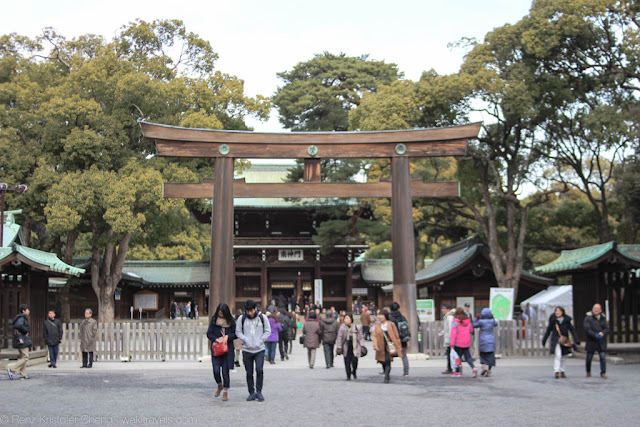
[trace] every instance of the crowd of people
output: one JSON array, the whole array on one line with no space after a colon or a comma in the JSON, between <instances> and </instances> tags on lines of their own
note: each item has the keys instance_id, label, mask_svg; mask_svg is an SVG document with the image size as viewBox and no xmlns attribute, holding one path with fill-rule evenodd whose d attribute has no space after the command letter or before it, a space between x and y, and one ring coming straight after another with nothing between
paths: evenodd
<instances>
[{"instance_id":1,"label":"crowd of people","mask_svg":"<svg viewBox=\"0 0 640 427\"><path fill-rule=\"evenodd\" d=\"M389 309L375 309L375 315L365 305L360 316L361 324L355 324L353 314L312 305L306 307L304 325L301 320L302 315L277 306L272 302L263 313L256 302L248 300L234 318L228 305L224 303L218 304L211 317L206 337L212 342L211 357L214 378L217 386L214 396L227 400L230 386L230 372L242 363L245 367L249 401L263 401L264 367L265 360L274 365L279 350L280 362L288 360L299 330L301 331L300 342L307 350L308 368L314 369L317 350L322 344L326 369L334 368L334 355L343 355L346 380L357 379L359 359L367 355L366 341L372 340L375 360L381 365L385 383L389 383L393 358L401 358L403 367L403 376L409 376L407 349L411 336L406 317L399 312L399 303L393 302ZM473 318L467 303L465 307L453 307L442 303L441 310L444 328L441 332L446 350L446 369L442 373L455 377L461 377L463 361L470 366L472 378L478 375L471 352L474 330L479 330L478 345L482 376L490 377L496 364L494 329L498 324L489 308L485 308ZM580 342L570 319L563 307L556 307L542 339L542 346L550 339L550 353L554 355L554 378L566 378L565 360ZM600 362L600 377L606 378L607 321L599 304L595 304L584 320L586 339L586 376L590 377L593 357L597 352ZM18 361L7 366L8 379L29 379L26 369L32 342L28 317L30 313L28 306L23 303L13 321L14 347L20 351ZM93 366L98 328L91 309L86 309L84 318L80 325L82 368L89 368ZM63 337L63 327L52 309L43 325L43 337L49 351L49 368L57 368L58 347Z\"/></svg>"},{"instance_id":2,"label":"crowd of people","mask_svg":"<svg viewBox=\"0 0 640 427\"><path fill-rule=\"evenodd\" d=\"M199 320L199 308L197 304L192 304L191 300L186 303L178 303L175 301L171 301L169 309L169 316L171 320L180 319L192 319Z\"/></svg>"}]
</instances>

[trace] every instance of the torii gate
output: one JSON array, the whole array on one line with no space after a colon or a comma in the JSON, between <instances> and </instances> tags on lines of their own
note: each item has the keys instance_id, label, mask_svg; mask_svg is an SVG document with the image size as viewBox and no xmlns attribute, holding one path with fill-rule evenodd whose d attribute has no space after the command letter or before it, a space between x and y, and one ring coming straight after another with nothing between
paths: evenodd
<instances>
[{"instance_id":1,"label":"torii gate","mask_svg":"<svg viewBox=\"0 0 640 427\"><path fill-rule=\"evenodd\" d=\"M168 183L164 185L164 196L176 198L212 198L212 240L209 306L212 311L218 302L231 303L234 297L233 232L234 197L248 198L317 197L329 198L380 197L391 198L392 212L393 297L408 320L412 337L409 347L410 352L418 351L414 239L412 215L412 197L459 197L459 184L455 182L429 183L411 179L409 161L411 157L465 156L468 139L477 137L482 123L442 128L367 132L312 132L266 133L243 131L226 131L183 128L145 122L140 122L145 138L155 139L158 156L215 158L214 182L192 183ZM321 183L320 161L324 158L391 158L392 182L362 183ZM241 180L233 180L234 158L281 158L304 159L304 183L264 183L248 184Z\"/></svg>"}]
</instances>

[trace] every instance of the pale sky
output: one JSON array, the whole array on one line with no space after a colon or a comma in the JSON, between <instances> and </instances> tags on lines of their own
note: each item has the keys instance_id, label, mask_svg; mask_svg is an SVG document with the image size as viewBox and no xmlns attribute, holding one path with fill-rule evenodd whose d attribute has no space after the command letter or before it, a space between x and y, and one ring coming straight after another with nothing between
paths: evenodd
<instances>
[{"instance_id":1,"label":"pale sky","mask_svg":"<svg viewBox=\"0 0 640 427\"><path fill-rule=\"evenodd\" d=\"M373 59L397 64L407 79L417 80L422 72L432 68L442 74L455 72L461 63L463 51L449 49L447 45L464 37L483 39L486 33L507 23L515 23L528 13L532 0L459 0L455 1L409 0L384 1L376 0L330 0L311 2L284 0L244 0L228 1L210 0L154 1L32 0L0 0L0 34L15 32L32 37L39 35L43 27L53 27L61 34L68 38L88 33L99 34L111 39L119 27L138 18L150 21L156 19L182 19L188 30L209 41L219 56L216 69L241 78L245 81L245 93L250 96L260 95L271 96L282 83L275 73L292 69L295 64L311 59L315 54L325 51L353 56L368 54ZM282 131L275 110L267 123L247 120L257 131Z\"/></svg>"}]
</instances>

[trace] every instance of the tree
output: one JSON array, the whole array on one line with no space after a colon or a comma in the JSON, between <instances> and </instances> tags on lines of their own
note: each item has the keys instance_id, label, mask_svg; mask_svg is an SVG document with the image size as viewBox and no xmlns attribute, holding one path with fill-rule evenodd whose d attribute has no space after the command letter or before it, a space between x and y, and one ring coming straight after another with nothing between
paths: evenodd
<instances>
[{"instance_id":1,"label":"tree","mask_svg":"<svg viewBox=\"0 0 640 427\"><path fill-rule=\"evenodd\" d=\"M368 60L368 54L350 58L343 53L337 55L326 52L317 55L311 60L297 64L292 70L277 74L286 83L277 90L272 102L278 109L283 126L294 131L344 131L348 129L348 113L351 108L360 104L360 100L364 92L375 92L380 85L388 84L402 77L395 64L388 64L383 61Z\"/></svg>"},{"instance_id":2,"label":"tree","mask_svg":"<svg viewBox=\"0 0 640 427\"><path fill-rule=\"evenodd\" d=\"M266 120L270 103L263 97L249 98L243 95L242 80L213 70L217 56L208 42L187 31L180 20L139 21L124 26L111 42L89 34L68 41L48 28L35 41L15 35L0 38L1 89L0 143L8 143L19 158L13 174L27 176L31 191L28 197L15 202L26 206L27 224L45 231L38 235L41 245L48 241L68 255L73 254L77 238L90 245L92 286L99 300L101 322L113 320L113 294L122 274L122 268L130 245L151 246L160 254L159 244L177 239L192 247L191 251L176 250L170 255L199 256L203 248L193 249L189 221L177 222L172 237L159 233L157 220L184 215L184 201L164 201L161 197L161 184L165 178L178 176L194 181L210 174L212 167L208 161L152 159L156 149L150 141L143 139L137 120L144 119L170 124L212 128L247 129L243 119L249 114Z\"/></svg>"}]
</instances>

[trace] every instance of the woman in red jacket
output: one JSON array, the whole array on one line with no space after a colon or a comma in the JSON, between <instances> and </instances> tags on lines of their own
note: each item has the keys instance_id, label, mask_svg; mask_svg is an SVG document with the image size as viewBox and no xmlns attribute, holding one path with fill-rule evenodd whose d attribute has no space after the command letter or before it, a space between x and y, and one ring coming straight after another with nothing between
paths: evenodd
<instances>
[{"instance_id":1,"label":"woman in red jacket","mask_svg":"<svg viewBox=\"0 0 640 427\"><path fill-rule=\"evenodd\" d=\"M464 357L464 358L472 369L472 377L477 377L477 371L473 363L469 349L471 345L471 336L472 328L471 321L465 312L463 308L456 308L453 321L452 322L450 344L451 348L454 349L460 358ZM462 375L462 366L457 366L451 376L454 377L458 377Z\"/></svg>"}]
</instances>

